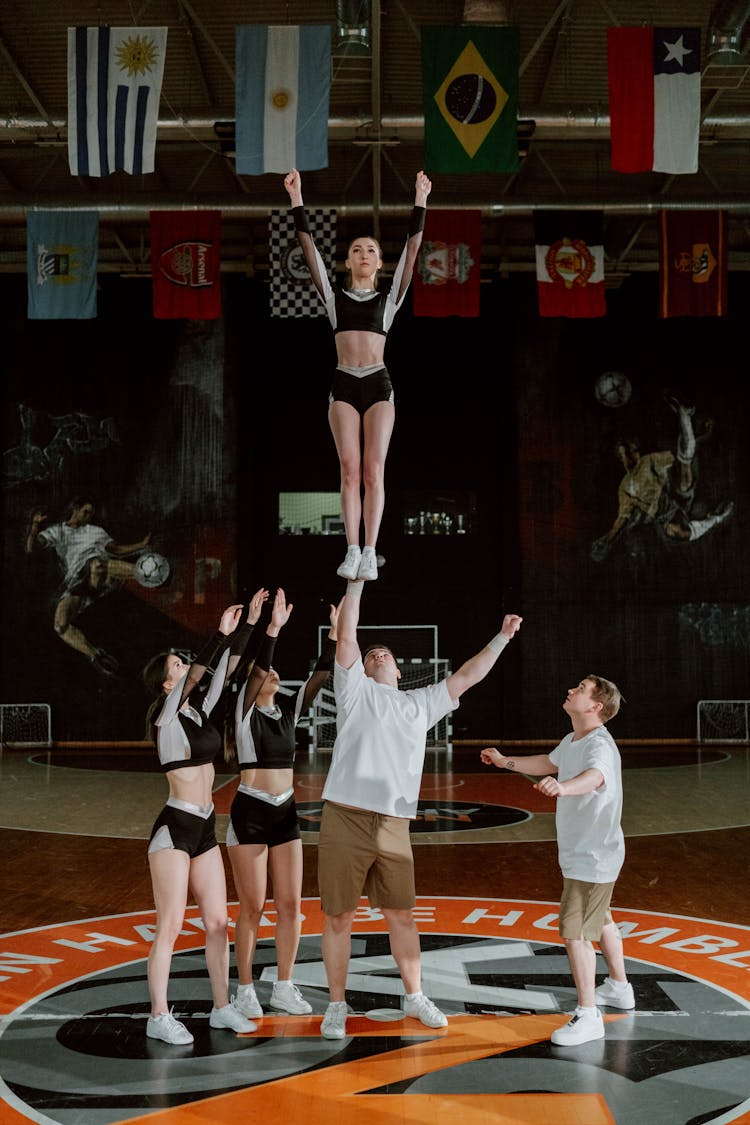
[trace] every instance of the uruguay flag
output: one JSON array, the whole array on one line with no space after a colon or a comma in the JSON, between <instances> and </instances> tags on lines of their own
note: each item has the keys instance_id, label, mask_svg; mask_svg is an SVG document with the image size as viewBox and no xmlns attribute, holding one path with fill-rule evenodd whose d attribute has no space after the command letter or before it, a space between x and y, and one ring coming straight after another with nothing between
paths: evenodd
<instances>
[{"instance_id":1,"label":"uruguay flag","mask_svg":"<svg viewBox=\"0 0 750 1125\"><path fill-rule=\"evenodd\" d=\"M104 176L116 171L138 174L153 172L159 105L163 74L167 31L167 27L68 27L68 154L71 174L83 176Z\"/></svg>"},{"instance_id":2,"label":"uruguay flag","mask_svg":"<svg viewBox=\"0 0 750 1125\"><path fill-rule=\"evenodd\" d=\"M328 127L331 61L331 29L325 25L283 26L246 25L236 27L236 171L241 174L258 175L269 172L284 174L294 167L302 171L326 168L328 163Z\"/></svg>"}]
</instances>

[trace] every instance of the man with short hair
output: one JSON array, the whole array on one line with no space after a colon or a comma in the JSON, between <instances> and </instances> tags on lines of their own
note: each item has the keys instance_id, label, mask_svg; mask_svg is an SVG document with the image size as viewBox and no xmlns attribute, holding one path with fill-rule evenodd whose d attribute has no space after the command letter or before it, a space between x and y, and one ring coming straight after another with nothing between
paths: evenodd
<instances>
[{"instance_id":1,"label":"man with short hair","mask_svg":"<svg viewBox=\"0 0 750 1125\"><path fill-rule=\"evenodd\" d=\"M482 749L482 762L531 776L545 775L534 787L547 796L557 797L556 820L559 862L564 879L559 915L559 932L565 945L577 993L577 1007L568 1023L552 1032L551 1043L560 1046L575 1046L604 1036L604 1024L597 1004L628 1010L635 1007L633 990L626 977L621 935L610 913L611 897L626 854L621 826L622 796L621 763L618 748L604 723L618 714L622 695L614 682L591 674L568 692L562 708L568 713L573 729L549 755L540 754L514 759L500 753L495 747ZM596 962L593 941L598 942L610 975L598 989L595 984Z\"/></svg>"},{"instance_id":2,"label":"man with short hair","mask_svg":"<svg viewBox=\"0 0 750 1125\"><path fill-rule=\"evenodd\" d=\"M336 1040L346 1036L346 982L351 951L351 930L361 895L366 893L373 908L380 908L386 920L391 948L405 989L404 1013L432 1028L446 1027L447 1018L421 990L421 963L419 934L413 916L415 897L414 865L408 825L416 815L428 731L457 705L462 693L488 675L506 645L520 628L521 616L505 615L501 631L477 654L437 684L401 691L398 685L401 674L393 652L385 645L370 646L362 658L356 637L364 579L349 581L339 615L334 681L337 710L337 734L323 794L324 803L318 847L318 878L322 909L326 917L321 945L331 999L321 1025L321 1035Z\"/></svg>"}]
</instances>

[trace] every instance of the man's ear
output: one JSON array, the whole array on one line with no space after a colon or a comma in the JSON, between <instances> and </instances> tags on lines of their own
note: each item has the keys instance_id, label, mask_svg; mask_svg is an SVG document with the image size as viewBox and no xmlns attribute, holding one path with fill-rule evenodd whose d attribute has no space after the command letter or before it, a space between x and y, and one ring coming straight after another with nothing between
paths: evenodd
<instances>
[{"instance_id":1,"label":"man's ear","mask_svg":"<svg viewBox=\"0 0 750 1125\"><path fill-rule=\"evenodd\" d=\"M400 680L402 675L400 669L397 665L396 670L396 675L398 680Z\"/></svg>"}]
</instances>

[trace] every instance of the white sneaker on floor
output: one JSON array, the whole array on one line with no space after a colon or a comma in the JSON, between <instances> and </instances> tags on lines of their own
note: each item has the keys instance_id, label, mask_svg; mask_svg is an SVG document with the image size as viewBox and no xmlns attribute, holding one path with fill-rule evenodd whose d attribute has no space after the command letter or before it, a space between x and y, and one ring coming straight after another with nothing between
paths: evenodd
<instances>
[{"instance_id":1,"label":"white sneaker on floor","mask_svg":"<svg viewBox=\"0 0 750 1125\"><path fill-rule=\"evenodd\" d=\"M418 1019L426 1026L432 1028L439 1028L447 1026L448 1022L447 1018L427 996L420 992L412 999L404 998L404 1015Z\"/></svg>"},{"instance_id":2,"label":"white sneaker on floor","mask_svg":"<svg viewBox=\"0 0 750 1125\"><path fill-rule=\"evenodd\" d=\"M311 1014L312 1006L305 1000L297 987L290 981L276 981L273 986L270 1001L270 1007L292 1014L298 1015Z\"/></svg>"},{"instance_id":3,"label":"white sneaker on floor","mask_svg":"<svg viewBox=\"0 0 750 1125\"><path fill-rule=\"evenodd\" d=\"M150 1016L147 1021L146 1033L147 1037L160 1040L173 1045L187 1045L194 1042L194 1037L183 1024L173 1016L173 1008L168 1012L162 1013L154 1017Z\"/></svg>"},{"instance_id":4,"label":"white sneaker on floor","mask_svg":"<svg viewBox=\"0 0 750 1125\"><path fill-rule=\"evenodd\" d=\"M362 553L356 577L361 580L371 581L378 579L377 561L377 557L374 549L366 547Z\"/></svg>"},{"instance_id":5,"label":"white sneaker on floor","mask_svg":"<svg viewBox=\"0 0 750 1125\"><path fill-rule=\"evenodd\" d=\"M236 1004L233 997L229 1003L220 1008L212 1008L209 1021L210 1027L216 1029L228 1029L240 1033L248 1033L256 1030L256 1025L242 1014Z\"/></svg>"},{"instance_id":6,"label":"white sneaker on floor","mask_svg":"<svg viewBox=\"0 0 750 1125\"><path fill-rule=\"evenodd\" d=\"M572 1046L603 1038L605 1034L603 1019L598 1009L588 1010L577 1008L569 1022L562 1027L555 1030L550 1037L553 1044L559 1046Z\"/></svg>"},{"instance_id":7,"label":"white sneaker on floor","mask_svg":"<svg viewBox=\"0 0 750 1125\"><path fill-rule=\"evenodd\" d=\"M241 1014L249 1019L257 1018L261 1018L264 1013L261 1005L257 997L254 985L239 985L234 1000L236 1008Z\"/></svg>"},{"instance_id":8,"label":"white sneaker on floor","mask_svg":"<svg viewBox=\"0 0 750 1125\"><path fill-rule=\"evenodd\" d=\"M346 1001L329 1003L321 1024L321 1033L322 1037L333 1040L338 1039L343 1039L346 1035L346 1020L348 1012Z\"/></svg>"},{"instance_id":9,"label":"white sneaker on floor","mask_svg":"<svg viewBox=\"0 0 750 1125\"><path fill-rule=\"evenodd\" d=\"M362 553L359 546L349 545L346 556L344 560L337 570L337 574L341 577L348 580L353 580L357 579Z\"/></svg>"},{"instance_id":10,"label":"white sneaker on floor","mask_svg":"<svg viewBox=\"0 0 750 1125\"><path fill-rule=\"evenodd\" d=\"M627 1010L635 1009L635 1002L633 988L629 982L621 984L608 976L596 990L594 996L597 1004Z\"/></svg>"}]
</instances>

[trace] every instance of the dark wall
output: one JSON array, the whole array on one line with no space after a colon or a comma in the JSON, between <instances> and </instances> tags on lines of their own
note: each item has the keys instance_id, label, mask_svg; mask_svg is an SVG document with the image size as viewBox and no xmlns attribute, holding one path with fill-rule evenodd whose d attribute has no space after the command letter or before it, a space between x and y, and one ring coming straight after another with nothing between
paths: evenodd
<instances>
[{"instance_id":1,"label":"dark wall","mask_svg":"<svg viewBox=\"0 0 750 1125\"><path fill-rule=\"evenodd\" d=\"M458 665L496 632L505 611L524 615L523 631L486 682L469 691L454 718L454 738L553 738L567 729L561 706L566 688L591 671L617 679L628 701L612 730L622 737L693 737L697 698L745 698L748 678L748 613L744 565L748 534L747 354L741 338L749 285L743 274L730 277L730 315L720 320L656 320L656 277L639 276L607 295L608 317L590 321L540 320L533 277L518 276L482 286L482 316L475 320L413 318L407 301L390 333L385 356L395 385L396 423L386 470L386 510L378 545L387 563L363 596L362 623L440 625L440 654ZM153 644L193 642L210 629L222 597L245 599L259 586L282 585L296 608L276 652L282 677L304 677L329 606L344 592L335 571L345 546L339 536L279 536L279 491L338 491L338 465L327 422L327 398L335 352L326 321L271 319L265 283L233 276L225 280L222 335L209 346L225 348L223 412L179 371L198 366L207 346L198 329L198 360L188 324L152 321L149 285L104 278L97 322L26 322L23 279L3 278L5 365L4 451L19 444L18 403L30 402L40 416L79 410L116 417L121 440L93 453L68 457L61 476L43 481L4 480L5 582L4 698L53 699L57 737L139 737L145 703L136 673ZM97 485L104 525L121 541L154 525L176 570L171 589L143 593L131 585L90 611L90 626L116 650L126 673L116 685L100 681L50 630L57 578L48 558L27 560L21 548L29 511L48 497L59 508L70 493ZM690 516L695 523L733 501L732 514L695 540L669 540L659 519L627 528L603 559L592 558L592 546L614 522L623 467L614 454L623 435L637 435L643 452L676 450L678 416L668 402L674 394L693 407L698 442ZM476 496L473 535L404 535L404 514L412 493ZM620 406L604 406L594 395L595 380L604 371L622 372L630 382L630 398ZM222 555L221 580L199 591L193 555ZM202 496L205 460L216 459L216 426L222 430L222 464L210 473L218 494ZM196 428L204 414L212 418L207 436Z\"/></svg>"}]
</instances>

